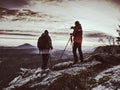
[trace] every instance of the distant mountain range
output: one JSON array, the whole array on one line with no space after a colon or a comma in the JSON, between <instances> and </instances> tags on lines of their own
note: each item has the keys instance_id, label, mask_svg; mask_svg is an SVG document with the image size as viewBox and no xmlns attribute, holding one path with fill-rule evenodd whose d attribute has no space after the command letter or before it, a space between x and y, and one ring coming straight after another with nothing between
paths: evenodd
<instances>
[{"instance_id":1,"label":"distant mountain range","mask_svg":"<svg viewBox=\"0 0 120 90\"><path fill-rule=\"evenodd\" d=\"M39 54L39 52L38 48L30 44L26 43L15 47L7 47L1 46L0 49L1 53L0 51L0 55L21 55L21 54L25 55L28 54L26 55L31 54ZM56 60L59 59L60 56L63 52L63 50L53 50L52 52L51 50L51 55L52 59ZM67 49L62 57L62 59L71 58L72 56L71 55L71 51L67 51Z\"/></svg>"},{"instance_id":2,"label":"distant mountain range","mask_svg":"<svg viewBox=\"0 0 120 90\"><path fill-rule=\"evenodd\" d=\"M1 53L0 51L1 56L3 54L37 54L38 53L38 49L34 46L31 45L27 43L14 47L9 47L1 46L0 49Z\"/></svg>"}]
</instances>

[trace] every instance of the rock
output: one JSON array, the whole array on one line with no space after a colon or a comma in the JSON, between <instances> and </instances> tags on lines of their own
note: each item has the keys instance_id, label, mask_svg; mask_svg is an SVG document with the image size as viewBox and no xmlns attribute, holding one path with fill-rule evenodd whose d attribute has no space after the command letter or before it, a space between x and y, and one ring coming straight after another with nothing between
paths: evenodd
<instances>
[{"instance_id":1,"label":"rock","mask_svg":"<svg viewBox=\"0 0 120 90\"><path fill-rule=\"evenodd\" d=\"M98 80L98 83L101 84L106 82L110 79L109 78L108 76L104 76Z\"/></svg>"},{"instance_id":2,"label":"rock","mask_svg":"<svg viewBox=\"0 0 120 90\"><path fill-rule=\"evenodd\" d=\"M88 83L91 84L96 84L97 83L96 79L90 79Z\"/></svg>"},{"instance_id":3,"label":"rock","mask_svg":"<svg viewBox=\"0 0 120 90\"><path fill-rule=\"evenodd\" d=\"M107 54L105 53L110 54L120 54L120 46L112 45L114 46L103 46L97 47L93 53L95 54L98 53L102 53Z\"/></svg>"},{"instance_id":4,"label":"rock","mask_svg":"<svg viewBox=\"0 0 120 90\"><path fill-rule=\"evenodd\" d=\"M74 63L71 61L68 62L60 63L53 66L52 69L53 70L61 70L67 68L68 68Z\"/></svg>"},{"instance_id":5,"label":"rock","mask_svg":"<svg viewBox=\"0 0 120 90\"><path fill-rule=\"evenodd\" d=\"M116 90L120 89L120 77L119 79L120 71L120 65L116 66L110 68L106 70L101 72L102 73L98 73L98 74L95 78L98 83L99 84L91 89L92 90Z\"/></svg>"}]
</instances>

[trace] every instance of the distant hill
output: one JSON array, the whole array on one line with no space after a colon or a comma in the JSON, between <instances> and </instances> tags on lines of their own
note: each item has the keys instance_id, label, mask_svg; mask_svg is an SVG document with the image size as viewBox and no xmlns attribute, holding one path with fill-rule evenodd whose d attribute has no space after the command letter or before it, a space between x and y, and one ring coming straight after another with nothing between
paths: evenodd
<instances>
[{"instance_id":1,"label":"distant hill","mask_svg":"<svg viewBox=\"0 0 120 90\"><path fill-rule=\"evenodd\" d=\"M1 55L5 54L8 55L6 54L11 55L14 54L12 55L21 54L37 54L38 53L38 49L34 46L33 46L30 44L26 43L19 46L15 47L2 47L1 45L0 50L1 51L0 54Z\"/></svg>"},{"instance_id":2,"label":"distant hill","mask_svg":"<svg viewBox=\"0 0 120 90\"><path fill-rule=\"evenodd\" d=\"M0 7L0 11L3 10L9 10L6 8Z\"/></svg>"},{"instance_id":3,"label":"distant hill","mask_svg":"<svg viewBox=\"0 0 120 90\"><path fill-rule=\"evenodd\" d=\"M26 43L21 45L20 45L15 48L20 49L32 49L37 47L31 45L31 44Z\"/></svg>"}]
</instances>

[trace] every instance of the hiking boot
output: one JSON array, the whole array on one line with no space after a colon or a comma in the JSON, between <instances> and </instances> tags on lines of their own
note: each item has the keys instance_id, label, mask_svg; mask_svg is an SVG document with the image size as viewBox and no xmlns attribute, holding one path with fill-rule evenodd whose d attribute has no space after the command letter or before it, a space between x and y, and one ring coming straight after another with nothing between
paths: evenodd
<instances>
[{"instance_id":1,"label":"hiking boot","mask_svg":"<svg viewBox=\"0 0 120 90\"><path fill-rule=\"evenodd\" d=\"M79 63L78 62L78 61L74 61L73 64Z\"/></svg>"},{"instance_id":2,"label":"hiking boot","mask_svg":"<svg viewBox=\"0 0 120 90\"><path fill-rule=\"evenodd\" d=\"M84 62L82 59L80 62Z\"/></svg>"}]
</instances>

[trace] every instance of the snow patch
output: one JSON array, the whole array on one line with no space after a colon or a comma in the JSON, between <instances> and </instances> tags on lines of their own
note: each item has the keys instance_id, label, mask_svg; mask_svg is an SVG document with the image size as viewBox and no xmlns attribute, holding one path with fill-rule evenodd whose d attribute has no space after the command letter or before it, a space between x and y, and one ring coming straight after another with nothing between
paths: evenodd
<instances>
[{"instance_id":1,"label":"snow patch","mask_svg":"<svg viewBox=\"0 0 120 90\"><path fill-rule=\"evenodd\" d=\"M4 89L5 90L10 90L15 88L16 87L20 87L32 81L34 82L30 85L31 88L37 86L43 86L47 85L47 86L54 82L56 80L61 76L65 74L74 75L76 75L80 73L80 71L85 70L90 67L91 67L100 63L101 62L95 61L91 61L93 62L88 62L81 64L80 63L78 64L73 65L70 67L62 70L54 71L48 70L50 69L42 70L41 68L35 69L37 70L33 69L29 69L21 68L20 71L21 69L21 74L12 81L9 83L9 87ZM59 64L57 65L60 66L60 65L62 66L66 65L67 65L67 62L64 62L63 65L61 64L63 63ZM68 65L71 63L73 62L69 62L68 61Z\"/></svg>"},{"instance_id":2,"label":"snow patch","mask_svg":"<svg viewBox=\"0 0 120 90\"><path fill-rule=\"evenodd\" d=\"M109 69L102 72L95 77L95 78L100 84L92 89L93 90L119 90L120 88L120 65L116 66L115 66ZM100 83L100 79L104 78L102 77L106 77L109 79L107 81Z\"/></svg>"}]
</instances>

